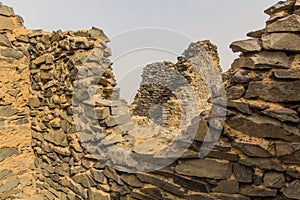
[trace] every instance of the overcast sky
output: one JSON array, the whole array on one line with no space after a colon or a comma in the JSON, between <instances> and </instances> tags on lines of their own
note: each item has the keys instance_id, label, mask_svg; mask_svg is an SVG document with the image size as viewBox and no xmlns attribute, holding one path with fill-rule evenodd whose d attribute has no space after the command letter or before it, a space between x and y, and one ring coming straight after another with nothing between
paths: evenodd
<instances>
[{"instance_id":1,"label":"overcast sky","mask_svg":"<svg viewBox=\"0 0 300 200\"><path fill-rule=\"evenodd\" d=\"M234 58L239 55L233 54L229 48L230 43L233 41L246 38L246 33L264 27L267 16L262 11L277 2L277 0L158 0L88 0L84 1L74 0L0 0L4 4L12 6L17 14L21 15L24 19L26 27L32 29L43 29L47 31L51 31L60 29L65 30L70 30L89 29L93 26L103 29L105 33L111 40L110 46L113 52L114 69L119 83L124 84L131 88L131 92L126 92L125 99L130 97L130 93L134 93L133 87L138 87L140 69L148 63L158 61L169 60L175 62L177 55L180 55L187 47L190 42L200 40L209 39L218 46L221 59L221 65L224 71L229 68Z\"/></svg>"}]
</instances>

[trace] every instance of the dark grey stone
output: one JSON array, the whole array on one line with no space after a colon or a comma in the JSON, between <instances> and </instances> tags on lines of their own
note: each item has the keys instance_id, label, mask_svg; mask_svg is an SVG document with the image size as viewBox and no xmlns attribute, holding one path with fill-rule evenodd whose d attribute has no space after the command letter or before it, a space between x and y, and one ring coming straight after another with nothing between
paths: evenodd
<instances>
[{"instance_id":1,"label":"dark grey stone","mask_svg":"<svg viewBox=\"0 0 300 200\"><path fill-rule=\"evenodd\" d=\"M6 159L14 155L15 155L19 154L19 151L15 148L5 147L1 149L0 150L0 162L1 162Z\"/></svg>"},{"instance_id":2,"label":"dark grey stone","mask_svg":"<svg viewBox=\"0 0 300 200\"><path fill-rule=\"evenodd\" d=\"M23 58L24 56L24 54L20 51L15 50L11 48L6 48L8 49L1 49L0 51L0 55L7 58L11 58L16 59L18 60Z\"/></svg>"}]
</instances>

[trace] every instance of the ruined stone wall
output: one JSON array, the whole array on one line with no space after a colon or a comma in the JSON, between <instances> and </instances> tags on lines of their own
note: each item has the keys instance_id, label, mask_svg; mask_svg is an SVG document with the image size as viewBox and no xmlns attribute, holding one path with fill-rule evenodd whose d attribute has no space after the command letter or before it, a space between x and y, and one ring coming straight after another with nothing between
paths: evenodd
<instances>
[{"instance_id":1,"label":"ruined stone wall","mask_svg":"<svg viewBox=\"0 0 300 200\"><path fill-rule=\"evenodd\" d=\"M108 38L97 28L85 31L58 31L50 33L39 30L28 30L22 26L22 19L14 15L10 8L0 5L0 63L1 81L0 108L0 199L20 199L29 197L37 199L64 199L139 200L182 199L194 200L209 199L213 200L288 199L300 199L300 162L299 158L300 146L299 120L300 106L300 75L299 36L300 28L300 1L291 0L279 3L265 11L270 16L265 29L249 33L250 39L235 42L230 45L234 52L241 52L240 57L234 61L230 70L223 74L228 102L223 101L217 81L209 85L207 75L197 67L211 66L211 73L220 71L219 60L217 56L216 47L207 41L192 43L175 64L169 62L149 64L143 72L143 81L134 103L130 106L120 98L114 77L110 60L110 50L107 46ZM199 148L213 143L214 147L204 158L199 159ZM184 78L185 82L178 81L180 90L176 90L168 83L175 78ZM162 119L158 117L161 113L167 118ZM224 128L221 120L226 117ZM219 110L218 115L214 115L214 110Z\"/></svg>"},{"instance_id":2,"label":"ruined stone wall","mask_svg":"<svg viewBox=\"0 0 300 200\"><path fill-rule=\"evenodd\" d=\"M37 192L34 185L34 168L33 164L35 156L31 147L31 133L30 110L28 105L30 90L29 59L27 50L28 46L22 39L21 35L31 33L31 31L25 29L22 24L22 18L14 14L12 8L0 4L0 199L21 199L36 196L38 200Z\"/></svg>"},{"instance_id":3,"label":"ruined stone wall","mask_svg":"<svg viewBox=\"0 0 300 200\"><path fill-rule=\"evenodd\" d=\"M299 10L300 1L285 1L277 4L264 11L271 17L266 23L266 27L262 30L249 33L249 39L232 43L231 47L234 52L241 52L240 57L234 61L231 69L227 73L228 111L231 112L224 131L227 137L231 139L231 145L240 151L238 163L233 166L236 179L240 186L239 192L247 196L275 199L300 199L299 188L299 158L300 122L299 113L300 99L299 93L300 89L299 74L300 67L299 58L299 27L300 23Z\"/></svg>"}]
</instances>

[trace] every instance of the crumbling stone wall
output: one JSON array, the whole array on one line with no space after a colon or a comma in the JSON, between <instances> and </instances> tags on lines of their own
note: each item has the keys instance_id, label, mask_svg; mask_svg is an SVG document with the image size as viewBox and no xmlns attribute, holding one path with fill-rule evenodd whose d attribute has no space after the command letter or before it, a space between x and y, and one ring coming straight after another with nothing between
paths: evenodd
<instances>
[{"instance_id":1,"label":"crumbling stone wall","mask_svg":"<svg viewBox=\"0 0 300 200\"><path fill-rule=\"evenodd\" d=\"M134 103L130 106L120 98L109 59L110 50L107 46L108 39L101 30L94 28L88 31L66 32L59 31L50 33L39 30L32 31L24 28L20 17L15 16L10 8L0 5L0 29L4 31L0 36L1 85L0 118L0 195L2 199L31 197L38 199L131 199L151 200L168 199L226 199L300 199L299 123L300 103L299 89L300 69L299 52L300 40L298 36L300 31L300 1L289 0L275 5L265 11L270 16L265 29L248 33L249 39L232 43L231 47L234 52L241 52L240 57L234 61L230 70L223 75L228 99L227 107L221 96L217 95L218 87L210 87L206 82L205 75L193 70L199 60L201 65L209 60L216 70L220 70L216 47L207 41L192 43L175 64L167 62L153 64L146 67L143 73L143 81ZM167 69L163 72L170 75L172 70L185 78L191 90L181 84L182 93L178 96L171 90L158 84L148 84L158 80L160 84L170 79L159 79L159 69ZM209 143L215 143L214 147L205 158L199 158L200 147ZM162 104L161 112L167 117L161 120L150 112L153 105ZM180 96L193 92L197 96L181 106ZM196 132L190 144L186 145L188 137L181 138L177 136L187 128L187 137L190 132ZM168 145L183 152L179 157L161 148ZM199 116L192 119L178 119L186 111ZM225 111L227 115L211 116L214 109ZM220 119L227 117L224 128ZM137 172L145 169L149 171L154 168L153 172ZM177 125L182 121L187 122L182 127ZM34 164L34 172L30 171L30 164ZM166 125L163 130L158 127ZM209 132L210 138L205 137ZM222 133L219 139L218 132ZM201 57L199 53L206 55Z\"/></svg>"},{"instance_id":2,"label":"crumbling stone wall","mask_svg":"<svg viewBox=\"0 0 300 200\"><path fill-rule=\"evenodd\" d=\"M234 165L235 178L240 184L240 193L253 198L257 197L275 199L300 199L299 186L299 142L300 138L299 97L300 85L299 78L299 49L300 41L298 37L299 33L299 1L285 1L277 4L264 11L271 17L266 23L266 27L262 30L249 33L249 39L232 43L231 47L234 52L241 52L240 57L234 61L231 69L227 74L228 109L232 114L227 121L224 133L232 140L231 145L240 151L238 164Z\"/></svg>"},{"instance_id":3,"label":"crumbling stone wall","mask_svg":"<svg viewBox=\"0 0 300 200\"><path fill-rule=\"evenodd\" d=\"M28 45L19 37L23 34L31 34L31 31L25 29L22 24L22 18L14 14L12 8L0 4L0 199L22 199L36 196L38 200L40 198L37 194L35 187L33 173L34 175L34 168L33 164L35 156L31 147L31 130L30 111L28 105L30 90L29 60L27 51Z\"/></svg>"}]
</instances>

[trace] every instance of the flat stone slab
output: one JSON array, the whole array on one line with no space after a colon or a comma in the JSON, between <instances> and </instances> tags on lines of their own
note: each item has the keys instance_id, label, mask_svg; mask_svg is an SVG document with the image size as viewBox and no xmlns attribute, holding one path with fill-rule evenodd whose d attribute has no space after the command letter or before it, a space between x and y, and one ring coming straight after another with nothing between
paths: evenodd
<instances>
[{"instance_id":1,"label":"flat stone slab","mask_svg":"<svg viewBox=\"0 0 300 200\"><path fill-rule=\"evenodd\" d=\"M247 135L260 138L267 138L282 139L286 141L297 142L295 141L300 141L299 129L297 127L289 126L288 126L284 124L279 121L271 119L271 118L260 116L255 116L247 117L242 115L238 115L226 121L228 125L232 128L241 132Z\"/></svg>"},{"instance_id":2,"label":"flat stone slab","mask_svg":"<svg viewBox=\"0 0 300 200\"><path fill-rule=\"evenodd\" d=\"M272 102L299 102L300 100L300 81L282 82L267 82L257 81L259 82L254 82L250 83L247 92L246 90L245 98L256 98Z\"/></svg>"},{"instance_id":3,"label":"flat stone slab","mask_svg":"<svg viewBox=\"0 0 300 200\"><path fill-rule=\"evenodd\" d=\"M272 23L267 25L267 32L271 33L278 32L299 32L300 30L300 16L298 15L293 14L286 17L278 20Z\"/></svg>"},{"instance_id":4,"label":"flat stone slab","mask_svg":"<svg viewBox=\"0 0 300 200\"><path fill-rule=\"evenodd\" d=\"M276 50L287 51L296 52L300 51L300 37L298 34L288 33L270 33L272 34L265 35L262 37L263 45L264 49L271 50Z\"/></svg>"},{"instance_id":5,"label":"flat stone slab","mask_svg":"<svg viewBox=\"0 0 300 200\"><path fill-rule=\"evenodd\" d=\"M300 69L292 69L288 70L278 70L274 71L274 75L276 78L283 79L300 79Z\"/></svg>"},{"instance_id":6,"label":"flat stone slab","mask_svg":"<svg viewBox=\"0 0 300 200\"><path fill-rule=\"evenodd\" d=\"M233 42L230 46L233 52L260 52L262 49L262 42L258 39L248 39L246 40L242 40Z\"/></svg>"},{"instance_id":7,"label":"flat stone slab","mask_svg":"<svg viewBox=\"0 0 300 200\"><path fill-rule=\"evenodd\" d=\"M187 160L182 162L178 165L177 165L175 169L178 174L189 176L193 176L205 178L220 179L224 179L228 178L231 174L232 170L231 166L229 162L219 162L214 160L202 159L199 159L195 160Z\"/></svg>"}]
</instances>

